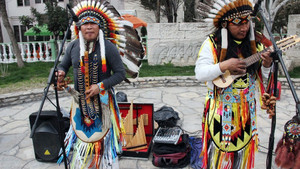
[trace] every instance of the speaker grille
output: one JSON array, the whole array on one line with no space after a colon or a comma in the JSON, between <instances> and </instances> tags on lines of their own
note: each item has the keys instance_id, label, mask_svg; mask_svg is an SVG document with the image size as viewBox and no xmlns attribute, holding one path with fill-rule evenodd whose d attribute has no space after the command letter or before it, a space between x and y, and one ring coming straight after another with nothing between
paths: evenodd
<instances>
[{"instance_id":1,"label":"speaker grille","mask_svg":"<svg viewBox=\"0 0 300 169\"><path fill-rule=\"evenodd\" d=\"M33 145L36 159L39 161L44 162L55 162L57 161L60 148L60 142L58 128L57 115L56 111L42 111L37 124L38 127L36 129L32 139L33 141ZM37 112L34 112L36 113L32 113L29 117L30 123L31 129L33 125L36 118ZM69 122L69 119L65 119L65 121ZM66 126L65 129L69 127L70 126Z\"/></svg>"}]
</instances>

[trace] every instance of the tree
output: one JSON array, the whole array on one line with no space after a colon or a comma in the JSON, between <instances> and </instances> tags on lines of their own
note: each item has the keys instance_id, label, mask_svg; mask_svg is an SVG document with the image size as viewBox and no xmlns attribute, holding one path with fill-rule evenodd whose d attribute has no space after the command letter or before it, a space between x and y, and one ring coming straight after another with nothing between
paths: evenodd
<instances>
[{"instance_id":1,"label":"tree","mask_svg":"<svg viewBox=\"0 0 300 169\"><path fill-rule=\"evenodd\" d=\"M193 22L197 21L194 19L196 18L195 13L195 0L185 0L184 3L184 22Z\"/></svg>"},{"instance_id":2,"label":"tree","mask_svg":"<svg viewBox=\"0 0 300 169\"><path fill-rule=\"evenodd\" d=\"M177 22L177 12L179 7L183 2L185 0L141 0L141 3L146 9L154 11L156 14L156 21L159 21L160 14L160 10L167 18L169 23Z\"/></svg>"},{"instance_id":3,"label":"tree","mask_svg":"<svg viewBox=\"0 0 300 169\"><path fill-rule=\"evenodd\" d=\"M48 17L48 27L49 31L53 32L55 39L58 37L60 32L64 32L67 29L68 25L68 15L67 11L63 8L57 5L57 1L55 0L54 1L46 3L46 14Z\"/></svg>"},{"instance_id":4,"label":"tree","mask_svg":"<svg viewBox=\"0 0 300 169\"><path fill-rule=\"evenodd\" d=\"M17 61L18 68L19 67L24 67L24 63L22 59L21 53L17 43L17 41L14 35L13 31L9 22L6 8L6 4L5 0L1 0L0 3L0 11L2 18L4 27L5 27L9 36L10 40L12 44L13 51L16 57Z\"/></svg>"},{"instance_id":5,"label":"tree","mask_svg":"<svg viewBox=\"0 0 300 169\"><path fill-rule=\"evenodd\" d=\"M157 0L156 10L157 8L156 13L155 17L156 15L156 22L159 23L160 23L160 0Z\"/></svg>"},{"instance_id":6,"label":"tree","mask_svg":"<svg viewBox=\"0 0 300 169\"><path fill-rule=\"evenodd\" d=\"M34 20L34 19L28 16L22 15L24 16L20 16L19 19L22 25L23 25L28 29L30 29L30 26L33 24Z\"/></svg>"},{"instance_id":7,"label":"tree","mask_svg":"<svg viewBox=\"0 0 300 169\"><path fill-rule=\"evenodd\" d=\"M57 39L60 33L60 32L64 32L67 29L68 23L67 11L63 8L59 6L57 0L48 0L45 4L45 13L43 14L38 12L35 8L31 8L31 11L34 17L35 17L34 20L37 21L37 25L41 26L42 25L47 24L48 26L48 30L53 33L54 39L55 40ZM34 26L36 32L39 33L37 28Z\"/></svg>"},{"instance_id":8,"label":"tree","mask_svg":"<svg viewBox=\"0 0 300 169\"><path fill-rule=\"evenodd\" d=\"M292 1L290 0L264 0L261 5L263 15L265 16L269 26L270 26L271 29L273 26L275 17L278 12L287 2Z\"/></svg>"},{"instance_id":9,"label":"tree","mask_svg":"<svg viewBox=\"0 0 300 169\"><path fill-rule=\"evenodd\" d=\"M173 13L174 19L173 17L175 24L177 21L177 15L178 17L177 13L179 6L185 1L181 0L169 0L169 3L171 7L170 8L172 9L171 13Z\"/></svg>"},{"instance_id":10,"label":"tree","mask_svg":"<svg viewBox=\"0 0 300 169\"><path fill-rule=\"evenodd\" d=\"M273 30L273 31L279 33L281 37L282 35L282 33L286 33L286 30L283 28L287 27L288 21L288 16L291 14L300 14L300 1L298 0L291 0L278 11L274 21Z\"/></svg>"}]
</instances>

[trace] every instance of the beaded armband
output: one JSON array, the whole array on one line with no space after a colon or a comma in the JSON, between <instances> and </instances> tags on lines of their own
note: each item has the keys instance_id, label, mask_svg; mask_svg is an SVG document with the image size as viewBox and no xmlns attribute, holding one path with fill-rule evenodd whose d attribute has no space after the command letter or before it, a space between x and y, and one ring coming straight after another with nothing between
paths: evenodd
<instances>
[{"instance_id":1,"label":"beaded armband","mask_svg":"<svg viewBox=\"0 0 300 169\"><path fill-rule=\"evenodd\" d=\"M101 83L97 83L98 86L100 90L100 92L104 90L105 90L105 88L103 82L99 82Z\"/></svg>"}]
</instances>

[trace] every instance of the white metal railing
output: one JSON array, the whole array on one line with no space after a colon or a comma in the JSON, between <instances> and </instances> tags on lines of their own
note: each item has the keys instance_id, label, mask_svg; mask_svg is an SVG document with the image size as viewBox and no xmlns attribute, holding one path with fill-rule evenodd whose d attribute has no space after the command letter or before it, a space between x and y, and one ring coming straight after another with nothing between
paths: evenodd
<instances>
[{"instance_id":1,"label":"white metal railing","mask_svg":"<svg viewBox=\"0 0 300 169\"><path fill-rule=\"evenodd\" d=\"M23 42L18 42L18 45L21 52L21 56L24 62L34 62L41 61L48 62L55 61L56 56L58 52L54 50L54 42L55 41L52 40L48 41L43 41ZM14 53L13 54L13 49L11 43L0 43L0 63L12 63L17 62L17 60ZM145 55L143 59L146 60L147 58L147 37L142 37L143 41L142 43L145 51ZM66 41L64 46L63 49L62 56L59 58L61 59L63 58L65 50L67 46L70 41ZM57 44L60 49L62 41L62 40L57 40Z\"/></svg>"},{"instance_id":2,"label":"white metal railing","mask_svg":"<svg viewBox=\"0 0 300 169\"><path fill-rule=\"evenodd\" d=\"M35 41L33 42L19 42L18 45L21 52L21 56L24 62L32 62L43 61L47 62L54 61L58 52L54 50L54 41ZM17 62L17 60L13 51L11 43L0 43L0 63L12 63ZM66 42L63 48L63 53L60 59L62 58L66 47L68 42ZM60 48L62 40L58 40L57 43L59 48Z\"/></svg>"}]
</instances>

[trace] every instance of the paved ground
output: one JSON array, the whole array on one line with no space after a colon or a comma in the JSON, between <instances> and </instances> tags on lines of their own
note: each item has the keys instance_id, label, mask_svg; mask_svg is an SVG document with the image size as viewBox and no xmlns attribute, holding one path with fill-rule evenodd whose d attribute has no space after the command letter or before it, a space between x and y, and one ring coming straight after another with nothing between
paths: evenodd
<instances>
[{"instance_id":1,"label":"paved ground","mask_svg":"<svg viewBox=\"0 0 300 169\"><path fill-rule=\"evenodd\" d=\"M37 169L49 169L64 168L64 166L59 166L54 163L49 163L39 162L35 160L32 139L29 138L30 133L29 122L29 115L32 113L37 111L41 103L38 102L31 103L8 107L0 108L0 115L0 169L14 169L18 168L27 169L32 168ZM124 91L127 95L129 101L133 100L137 103L154 103L154 111L165 105L172 107L179 113L181 119L179 123L183 129L192 133L201 130L200 123L201 123L204 100L206 89L200 86L198 87L162 87L154 88L132 89ZM283 132L283 125L295 115L295 104L292 96L290 90L283 90L281 94L281 99L277 104L277 124L275 136L275 148L278 141L282 136ZM260 149L256 156L255 169L266 168L266 154L269 140L270 124L271 122L265 112L258 110L258 127L260 139ZM148 160L126 159L120 159L120 168L125 169L137 168L142 169L148 169L155 168L151 162L151 156ZM69 110L70 104L70 97L65 97L60 99L60 104L64 109ZM44 110L55 110L54 106L47 100L43 109ZM273 163L273 168L277 168Z\"/></svg>"}]
</instances>

